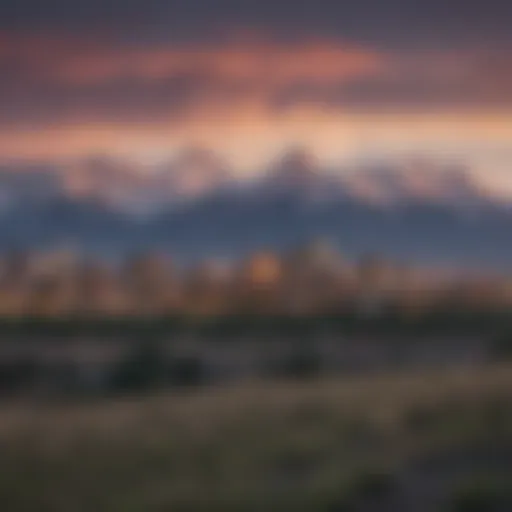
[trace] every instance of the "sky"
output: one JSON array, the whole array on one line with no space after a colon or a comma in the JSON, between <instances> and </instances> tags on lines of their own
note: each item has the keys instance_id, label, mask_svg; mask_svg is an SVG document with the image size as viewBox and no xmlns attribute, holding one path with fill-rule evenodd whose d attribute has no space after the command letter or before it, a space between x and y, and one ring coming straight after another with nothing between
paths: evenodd
<instances>
[{"instance_id":1,"label":"sky","mask_svg":"<svg viewBox=\"0 0 512 512\"><path fill-rule=\"evenodd\" d=\"M512 187L512 2L508 0L258 0L4 0L0 5L0 159L67 160L97 154L120 155L142 161L158 161L186 146L205 146L224 154L241 173L253 171L290 145L306 145L321 159L343 162L413 152L460 157L499 186Z\"/></svg>"}]
</instances>

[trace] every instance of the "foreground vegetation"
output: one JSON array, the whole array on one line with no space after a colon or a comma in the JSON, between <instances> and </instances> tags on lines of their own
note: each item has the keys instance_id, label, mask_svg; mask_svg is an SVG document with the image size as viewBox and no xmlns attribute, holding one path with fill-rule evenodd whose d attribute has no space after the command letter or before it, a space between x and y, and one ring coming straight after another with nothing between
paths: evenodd
<instances>
[{"instance_id":1,"label":"foreground vegetation","mask_svg":"<svg viewBox=\"0 0 512 512\"><path fill-rule=\"evenodd\" d=\"M206 316L183 315L108 317L22 317L16 318L0 317L0 345L3 340L39 340L43 342L48 339L66 341L76 336L106 339L117 338L164 337L186 335L195 335L214 340L236 339L243 335L262 336L272 338L286 336L309 336L320 330L349 335L358 334L376 334L380 336L443 335L494 335L506 332L512 333L512 319L509 308L459 308L452 305L416 314L409 314L404 309L388 309L375 316L369 317L354 310L335 311L331 314L318 314L302 316L261 314Z\"/></svg>"},{"instance_id":2,"label":"foreground vegetation","mask_svg":"<svg viewBox=\"0 0 512 512\"><path fill-rule=\"evenodd\" d=\"M486 368L406 375L363 377L342 380L248 383L235 387L199 390L69 405L4 405L0 413L0 506L1 510L50 512L99 511L319 511L484 511L511 510L512 430L512 365L493 365Z\"/></svg>"}]
</instances>

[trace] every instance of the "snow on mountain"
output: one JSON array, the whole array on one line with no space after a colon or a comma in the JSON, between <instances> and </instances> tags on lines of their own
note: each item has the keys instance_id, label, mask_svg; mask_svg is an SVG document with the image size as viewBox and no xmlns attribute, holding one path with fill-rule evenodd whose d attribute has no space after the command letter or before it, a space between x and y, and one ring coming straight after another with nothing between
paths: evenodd
<instances>
[{"instance_id":1,"label":"snow on mountain","mask_svg":"<svg viewBox=\"0 0 512 512\"><path fill-rule=\"evenodd\" d=\"M78 200L85 199L95 199L128 213L139 214L153 214L173 204L197 199L228 183L232 179L228 167L214 152L198 149L187 149L171 160L155 168L132 164L122 160L105 158L87 159L69 166L62 174L63 186L68 197Z\"/></svg>"},{"instance_id":2,"label":"snow on mountain","mask_svg":"<svg viewBox=\"0 0 512 512\"><path fill-rule=\"evenodd\" d=\"M457 210L465 210L495 203L501 207L504 203L504 199L487 186L484 179L478 178L465 165L422 159L406 159L376 164L357 165L350 169L327 168L306 151L299 149L294 149L284 155L256 180L252 190L254 194L262 200L284 195L311 205L326 202L350 200L373 206L388 207L420 202L448 206Z\"/></svg>"},{"instance_id":3,"label":"snow on mountain","mask_svg":"<svg viewBox=\"0 0 512 512\"><path fill-rule=\"evenodd\" d=\"M154 177L154 186L170 199L177 200L189 200L198 198L223 187L234 181L228 164L219 156L212 151L199 148L189 148L180 153L175 159L168 162L159 169Z\"/></svg>"},{"instance_id":4,"label":"snow on mountain","mask_svg":"<svg viewBox=\"0 0 512 512\"><path fill-rule=\"evenodd\" d=\"M61 176L63 187L68 198L76 200L94 199L115 207L128 206L146 192L148 181L145 170L121 160L103 157L95 157L76 162L63 169Z\"/></svg>"},{"instance_id":5,"label":"snow on mountain","mask_svg":"<svg viewBox=\"0 0 512 512\"><path fill-rule=\"evenodd\" d=\"M254 199L264 200L281 197L293 198L300 201L306 206L311 206L340 199L344 194L344 187L339 175L320 163L313 155L303 148L293 148L284 154L267 168L252 184L251 191Z\"/></svg>"},{"instance_id":6,"label":"snow on mountain","mask_svg":"<svg viewBox=\"0 0 512 512\"><path fill-rule=\"evenodd\" d=\"M420 202L444 205L454 209L467 209L492 204L503 206L506 201L463 165L416 159L361 165L351 169L328 168L303 148L293 148L272 163L252 181L237 179L227 163L214 152L199 148L188 148L174 158L154 168L113 158L99 157L86 159L53 168L28 166L0 167L0 207L4 210L12 205L28 201L48 201L63 197L73 201L93 200L123 213L138 215L155 215L162 211L184 206L221 193L226 198L264 202L270 199L285 198L310 207L324 203L349 200L373 206L394 206Z\"/></svg>"},{"instance_id":7,"label":"snow on mountain","mask_svg":"<svg viewBox=\"0 0 512 512\"><path fill-rule=\"evenodd\" d=\"M306 189L316 186L324 177L320 165L314 156L306 150L301 148L293 148L284 154L278 161L271 165L265 176L268 184L274 187L281 188Z\"/></svg>"},{"instance_id":8,"label":"snow on mountain","mask_svg":"<svg viewBox=\"0 0 512 512\"><path fill-rule=\"evenodd\" d=\"M444 164L436 162L418 161L405 161L392 164L364 167L344 174L342 178L343 185L350 195L362 201L383 205L393 205L418 202L425 202L450 206L454 208L470 208L503 200L494 195L486 185L485 181L477 179L464 165Z\"/></svg>"},{"instance_id":9,"label":"snow on mountain","mask_svg":"<svg viewBox=\"0 0 512 512\"><path fill-rule=\"evenodd\" d=\"M148 168L113 159L90 159L54 169L0 169L0 199L4 195L9 204L3 208L0 217L0 247L52 247L71 238L81 247L116 254L146 248L165 247L189 259L206 254L231 255L244 254L262 247L282 248L313 237L326 236L354 254L372 248L389 254L413 259L449 261L508 266L512 260L512 244L507 237L512 221L511 210L487 189L483 180L477 178L466 168L443 163L402 161L379 165L366 165L351 169L329 169L306 152L296 149L283 155L253 180L235 179L226 164L214 154L190 149L158 168ZM471 211L473 216L459 215Z\"/></svg>"}]
</instances>

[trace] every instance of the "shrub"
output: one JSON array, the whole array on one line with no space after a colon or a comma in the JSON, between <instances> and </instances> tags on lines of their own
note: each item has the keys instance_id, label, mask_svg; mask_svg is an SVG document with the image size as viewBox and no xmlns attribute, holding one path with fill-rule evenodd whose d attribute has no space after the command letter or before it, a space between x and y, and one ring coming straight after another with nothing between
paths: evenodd
<instances>
[{"instance_id":1,"label":"shrub","mask_svg":"<svg viewBox=\"0 0 512 512\"><path fill-rule=\"evenodd\" d=\"M156 388L163 384L165 381L167 370L167 361L164 352L159 344L149 341L147 342L137 343L122 359L113 369L112 378L112 387L115 391L130 392L144 391Z\"/></svg>"},{"instance_id":2,"label":"shrub","mask_svg":"<svg viewBox=\"0 0 512 512\"><path fill-rule=\"evenodd\" d=\"M271 374L278 377L297 379L305 379L317 377L321 373L322 367L321 360L317 352L310 347L306 346L300 346L295 349L272 365Z\"/></svg>"},{"instance_id":3,"label":"shrub","mask_svg":"<svg viewBox=\"0 0 512 512\"><path fill-rule=\"evenodd\" d=\"M510 333L501 334L491 341L490 352L491 359L500 361L508 360L512 360L512 333L508 332Z\"/></svg>"},{"instance_id":4,"label":"shrub","mask_svg":"<svg viewBox=\"0 0 512 512\"><path fill-rule=\"evenodd\" d=\"M198 357L192 356L173 356L169 362L167 371L169 380L172 385L179 386L197 386L203 384L206 379L206 371L203 363Z\"/></svg>"},{"instance_id":5,"label":"shrub","mask_svg":"<svg viewBox=\"0 0 512 512\"><path fill-rule=\"evenodd\" d=\"M412 406L409 410L405 411L403 421L404 427L414 433L425 432L430 430L436 426L440 422L443 411L432 406L423 405L421 406Z\"/></svg>"},{"instance_id":6,"label":"shrub","mask_svg":"<svg viewBox=\"0 0 512 512\"><path fill-rule=\"evenodd\" d=\"M462 488L455 491L448 510L451 512L490 512L502 510L509 510L512 503L511 498L512 498L510 489L499 482L486 479L484 482L476 482L468 484Z\"/></svg>"},{"instance_id":7,"label":"shrub","mask_svg":"<svg viewBox=\"0 0 512 512\"><path fill-rule=\"evenodd\" d=\"M355 477L351 487L351 493L354 498L365 500L379 500L388 497L392 492L394 488L394 479L393 475L387 472L379 471L364 471Z\"/></svg>"},{"instance_id":8,"label":"shrub","mask_svg":"<svg viewBox=\"0 0 512 512\"><path fill-rule=\"evenodd\" d=\"M11 362L2 363L0 367L0 393L11 393L32 387L36 384L40 373L40 369L38 364L35 360L28 358L21 358Z\"/></svg>"}]
</instances>

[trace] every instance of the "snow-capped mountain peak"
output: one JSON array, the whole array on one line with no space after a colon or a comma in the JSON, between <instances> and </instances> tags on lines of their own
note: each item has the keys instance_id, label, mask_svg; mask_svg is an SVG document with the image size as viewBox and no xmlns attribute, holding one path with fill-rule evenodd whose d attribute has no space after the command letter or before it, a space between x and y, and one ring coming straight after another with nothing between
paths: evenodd
<instances>
[{"instance_id":1,"label":"snow-capped mountain peak","mask_svg":"<svg viewBox=\"0 0 512 512\"><path fill-rule=\"evenodd\" d=\"M228 164L214 152L199 148L191 148L182 152L173 160L165 164L156 174L156 185L174 199L192 199L197 198L225 185L233 180Z\"/></svg>"}]
</instances>

